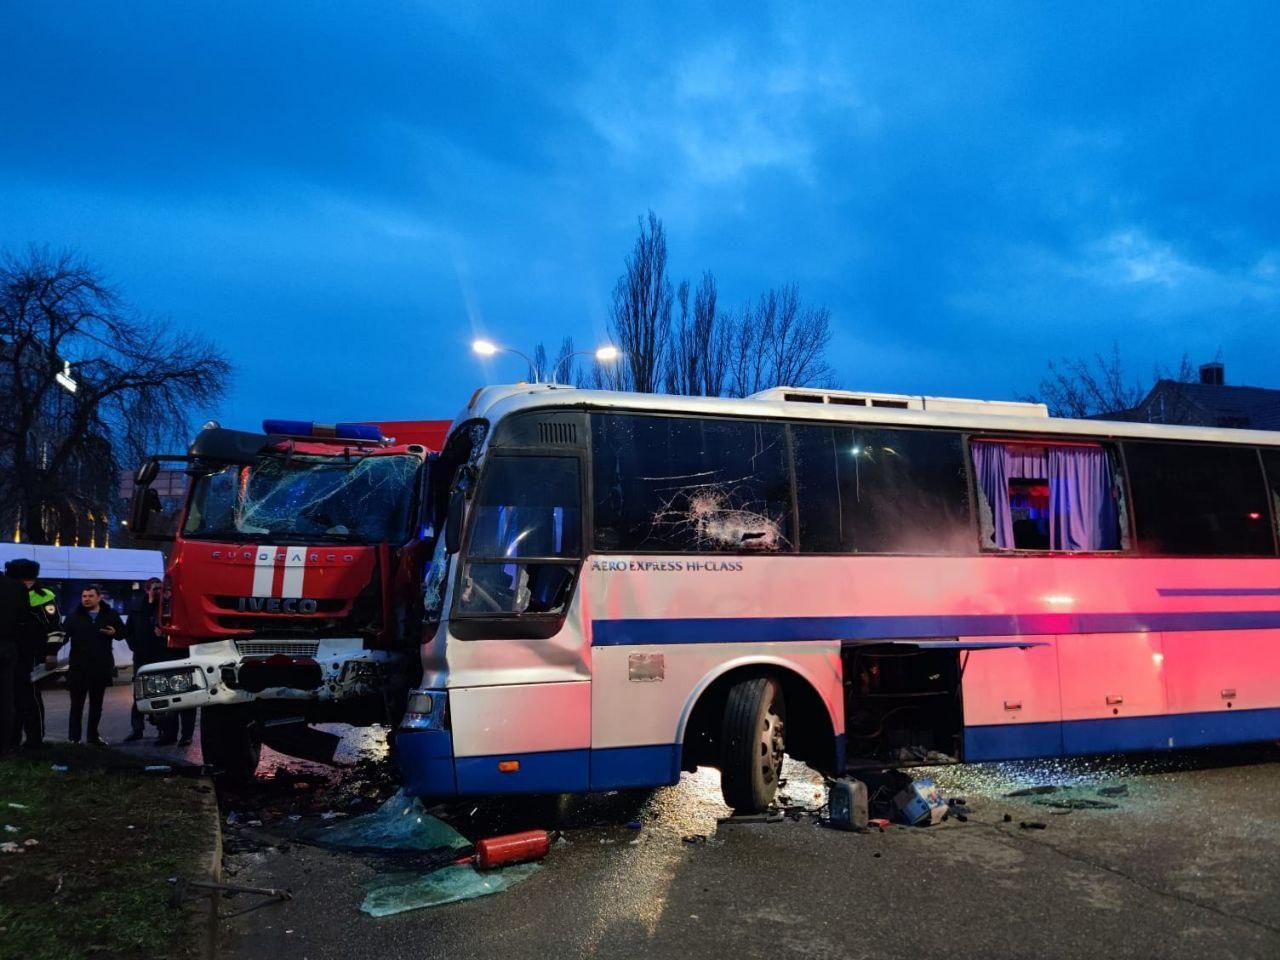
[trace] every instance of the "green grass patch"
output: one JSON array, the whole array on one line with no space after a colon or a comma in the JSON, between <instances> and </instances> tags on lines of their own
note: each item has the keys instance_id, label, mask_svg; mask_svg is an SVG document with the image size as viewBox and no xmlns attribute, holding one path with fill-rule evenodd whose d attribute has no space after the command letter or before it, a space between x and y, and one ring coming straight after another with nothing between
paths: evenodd
<instances>
[{"instance_id":1,"label":"green grass patch","mask_svg":"<svg viewBox=\"0 0 1280 960\"><path fill-rule=\"evenodd\" d=\"M199 940L190 910L173 908L168 878L177 875L194 878L205 873L210 826L199 791L208 787L197 780L143 773L144 762L110 750L69 744L50 746L32 754L0 761L0 843L18 843L22 853L0 853L0 954L32 960L65 960L70 957L187 959L198 954ZM56 764L68 766L66 773L51 769Z\"/></svg>"}]
</instances>

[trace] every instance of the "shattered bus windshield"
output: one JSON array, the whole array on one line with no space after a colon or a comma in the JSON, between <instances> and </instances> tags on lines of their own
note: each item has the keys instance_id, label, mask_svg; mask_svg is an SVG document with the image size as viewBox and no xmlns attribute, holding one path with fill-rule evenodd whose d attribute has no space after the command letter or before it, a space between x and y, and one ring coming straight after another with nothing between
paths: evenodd
<instances>
[{"instance_id":1,"label":"shattered bus windshield","mask_svg":"<svg viewBox=\"0 0 1280 960\"><path fill-rule=\"evenodd\" d=\"M359 459L273 456L260 458L254 465L232 465L196 479L183 533L187 538L254 541L267 536L273 541L331 541L368 543L399 540L407 535L409 509L420 460L409 456L372 456Z\"/></svg>"}]
</instances>

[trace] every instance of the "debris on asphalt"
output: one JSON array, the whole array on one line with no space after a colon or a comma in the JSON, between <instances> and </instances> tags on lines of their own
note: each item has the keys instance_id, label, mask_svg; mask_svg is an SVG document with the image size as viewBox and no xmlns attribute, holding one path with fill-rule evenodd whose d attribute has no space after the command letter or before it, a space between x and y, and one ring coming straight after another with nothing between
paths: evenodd
<instances>
[{"instance_id":1,"label":"debris on asphalt","mask_svg":"<svg viewBox=\"0 0 1280 960\"><path fill-rule=\"evenodd\" d=\"M1068 811L1088 809L1101 810L1111 810L1120 808L1119 804L1085 798L1067 798L1058 800L1040 799L1032 801L1037 805L1046 806L1060 810Z\"/></svg>"},{"instance_id":2,"label":"debris on asphalt","mask_svg":"<svg viewBox=\"0 0 1280 960\"><path fill-rule=\"evenodd\" d=\"M68 765L63 764L53 763L50 767L51 771L55 772L64 773L69 771Z\"/></svg>"},{"instance_id":3,"label":"debris on asphalt","mask_svg":"<svg viewBox=\"0 0 1280 960\"><path fill-rule=\"evenodd\" d=\"M360 908L365 913L374 917L384 917L411 910L427 908L502 892L537 872L540 867L538 863L525 863L482 873L470 866L455 865L424 874L401 873L378 876L365 883L366 894Z\"/></svg>"},{"instance_id":4,"label":"debris on asphalt","mask_svg":"<svg viewBox=\"0 0 1280 960\"><path fill-rule=\"evenodd\" d=\"M20 828L9 824L5 824L3 828L5 832L10 833L16 833L20 832Z\"/></svg>"},{"instance_id":5,"label":"debris on asphalt","mask_svg":"<svg viewBox=\"0 0 1280 960\"><path fill-rule=\"evenodd\" d=\"M735 814L730 816L717 818L717 824L772 823L784 822L788 812L794 810L799 813L806 812L805 808L797 808L782 810L775 810L767 813L745 814Z\"/></svg>"},{"instance_id":6,"label":"debris on asphalt","mask_svg":"<svg viewBox=\"0 0 1280 960\"><path fill-rule=\"evenodd\" d=\"M12 809L25 810L29 809L27 805L21 803L9 801L7 804L8 807Z\"/></svg>"},{"instance_id":7,"label":"debris on asphalt","mask_svg":"<svg viewBox=\"0 0 1280 960\"><path fill-rule=\"evenodd\" d=\"M884 832L890 824L890 820L886 818L872 818L868 820L868 827L878 828L880 832Z\"/></svg>"},{"instance_id":8,"label":"debris on asphalt","mask_svg":"<svg viewBox=\"0 0 1280 960\"><path fill-rule=\"evenodd\" d=\"M16 842L5 842L0 844L0 853L13 854L19 854L23 852L23 845Z\"/></svg>"},{"instance_id":9,"label":"debris on asphalt","mask_svg":"<svg viewBox=\"0 0 1280 960\"><path fill-rule=\"evenodd\" d=\"M1036 821L1020 821L1020 829L1043 830L1047 828L1047 826L1044 822Z\"/></svg>"},{"instance_id":10,"label":"debris on asphalt","mask_svg":"<svg viewBox=\"0 0 1280 960\"><path fill-rule=\"evenodd\" d=\"M408 798L401 791L386 801L373 813L351 818L345 822L310 831L309 839L322 845L352 849L371 849L427 851L442 848L458 850L471 846L463 835L440 819L427 813L418 798Z\"/></svg>"},{"instance_id":11,"label":"debris on asphalt","mask_svg":"<svg viewBox=\"0 0 1280 960\"><path fill-rule=\"evenodd\" d=\"M626 824L627 828L633 830L638 830L642 829L642 822L638 819L633 819Z\"/></svg>"},{"instance_id":12,"label":"debris on asphalt","mask_svg":"<svg viewBox=\"0 0 1280 960\"><path fill-rule=\"evenodd\" d=\"M866 829L869 817L869 802L867 786L863 781L850 778L842 778L832 783L828 789L827 822L832 828L849 831Z\"/></svg>"},{"instance_id":13,"label":"debris on asphalt","mask_svg":"<svg viewBox=\"0 0 1280 960\"><path fill-rule=\"evenodd\" d=\"M1006 797L1011 798L1046 795L1066 788L1054 785L1036 785L1012 791L1005 794Z\"/></svg>"},{"instance_id":14,"label":"debris on asphalt","mask_svg":"<svg viewBox=\"0 0 1280 960\"><path fill-rule=\"evenodd\" d=\"M144 766L144 772L151 773L169 773L173 772L173 767L168 764L152 764Z\"/></svg>"},{"instance_id":15,"label":"debris on asphalt","mask_svg":"<svg viewBox=\"0 0 1280 960\"><path fill-rule=\"evenodd\" d=\"M1112 798L1126 797L1129 796L1129 790L1127 784L1120 784L1120 785L1108 787L1101 787L1095 792L1100 796Z\"/></svg>"},{"instance_id":16,"label":"debris on asphalt","mask_svg":"<svg viewBox=\"0 0 1280 960\"><path fill-rule=\"evenodd\" d=\"M1003 815L1003 822L1007 823L1012 822L1012 816L1007 813Z\"/></svg>"},{"instance_id":17,"label":"debris on asphalt","mask_svg":"<svg viewBox=\"0 0 1280 960\"><path fill-rule=\"evenodd\" d=\"M895 796L893 802L894 813L897 820L903 824L927 826L941 822L948 815L949 807L934 781L927 779L920 779L912 782Z\"/></svg>"}]
</instances>

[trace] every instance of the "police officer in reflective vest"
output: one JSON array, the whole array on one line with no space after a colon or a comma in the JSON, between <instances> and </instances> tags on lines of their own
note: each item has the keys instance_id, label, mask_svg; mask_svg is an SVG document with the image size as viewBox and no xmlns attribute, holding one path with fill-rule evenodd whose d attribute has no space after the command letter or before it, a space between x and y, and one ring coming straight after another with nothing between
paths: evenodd
<instances>
[{"instance_id":1,"label":"police officer in reflective vest","mask_svg":"<svg viewBox=\"0 0 1280 960\"><path fill-rule=\"evenodd\" d=\"M21 583L26 603L18 629L18 663L14 675L14 700L16 716L13 727L11 747L23 745L31 750L42 745L44 734L44 709L41 695L31 676L37 662L44 658L49 636L59 629L60 619L55 592L37 582L40 567L36 560L14 559L5 564L5 576Z\"/></svg>"}]
</instances>

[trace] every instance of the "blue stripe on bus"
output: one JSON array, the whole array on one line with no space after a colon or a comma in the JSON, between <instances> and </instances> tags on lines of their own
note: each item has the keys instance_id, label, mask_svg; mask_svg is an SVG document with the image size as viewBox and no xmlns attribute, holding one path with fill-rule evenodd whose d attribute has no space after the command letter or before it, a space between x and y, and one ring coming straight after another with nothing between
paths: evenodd
<instances>
[{"instance_id":1,"label":"blue stripe on bus","mask_svg":"<svg viewBox=\"0 0 1280 960\"><path fill-rule=\"evenodd\" d=\"M577 749L455 758L457 793L464 794L541 793L584 792L588 789L589 749ZM520 766L514 772L502 772L497 767L501 761L516 760Z\"/></svg>"},{"instance_id":2,"label":"blue stripe on bus","mask_svg":"<svg viewBox=\"0 0 1280 960\"><path fill-rule=\"evenodd\" d=\"M590 784L592 790L625 789L657 786L676 783L680 776L681 747L677 743L641 746L592 749L590 760Z\"/></svg>"},{"instance_id":3,"label":"blue stripe on bus","mask_svg":"<svg viewBox=\"0 0 1280 960\"><path fill-rule=\"evenodd\" d=\"M732 642L778 642L824 640L902 639L947 636L1018 636L1060 634L1235 630L1280 628L1280 610L1249 611L1069 613L813 617L607 619L591 621L593 646L677 644Z\"/></svg>"},{"instance_id":4,"label":"blue stripe on bus","mask_svg":"<svg viewBox=\"0 0 1280 960\"><path fill-rule=\"evenodd\" d=\"M968 762L1023 759L1061 755L1166 750L1264 741L1280 738L1280 707L1134 717L1118 717L1058 722L971 726L964 730L964 759Z\"/></svg>"},{"instance_id":5,"label":"blue stripe on bus","mask_svg":"<svg viewBox=\"0 0 1280 960\"><path fill-rule=\"evenodd\" d=\"M395 740L395 756L407 793L412 796L449 796L457 793L454 769L452 738L450 731L398 731Z\"/></svg>"},{"instance_id":6,"label":"blue stripe on bus","mask_svg":"<svg viewBox=\"0 0 1280 960\"><path fill-rule=\"evenodd\" d=\"M1157 593L1162 596L1175 597L1221 597L1260 596L1280 596L1280 588L1262 587L1206 587L1202 588L1157 588Z\"/></svg>"}]
</instances>

